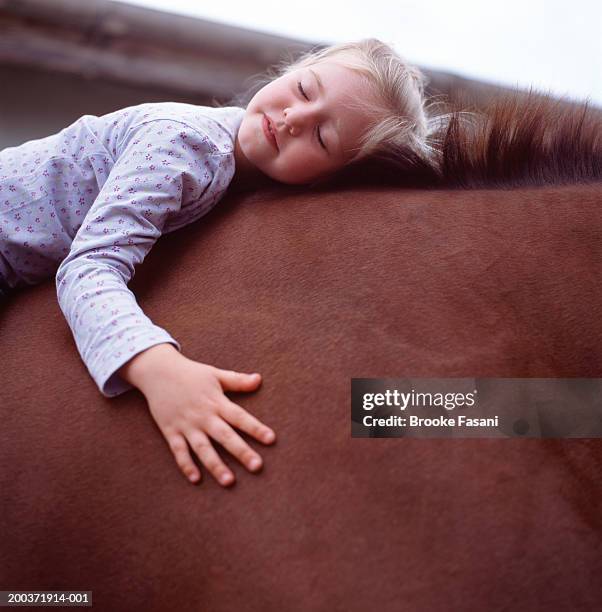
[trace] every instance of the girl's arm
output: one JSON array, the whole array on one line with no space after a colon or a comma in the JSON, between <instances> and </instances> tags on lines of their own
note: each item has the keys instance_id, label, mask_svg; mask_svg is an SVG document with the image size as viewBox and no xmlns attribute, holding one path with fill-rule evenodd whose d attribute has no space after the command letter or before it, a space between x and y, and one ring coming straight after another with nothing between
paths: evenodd
<instances>
[{"instance_id":1,"label":"girl's arm","mask_svg":"<svg viewBox=\"0 0 602 612\"><path fill-rule=\"evenodd\" d=\"M226 486L234 483L234 476L211 445L209 437L216 440L252 472L259 470L262 464L261 457L233 430L233 425L267 445L275 441L275 435L273 431L225 396L224 391L254 391L262 381L259 374L252 375L223 370L187 359L169 343L154 346L134 357L119 370L120 376L139 389L145 395L152 415L165 438L182 472L192 482L198 482L200 474L191 457L188 444L220 484Z\"/></svg>"},{"instance_id":2,"label":"girl's arm","mask_svg":"<svg viewBox=\"0 0 602 612\"><path fill-rule=\"evenodd\" d=\"M117 158L106 180L73 240L69 252L56 271L56 282L58 303L72 331L79 353L102 394L111 398L133 388L117 374L117 370L134 356L154 345L170 342L180 351L182 347L166 330L154 324L140 308L133 293L127 287L135 272L163 232L166 223L176 215L181 219L187 216L182 210L184 197L192 190L195 197L210 185L212 176L205 178L196 155L177 135L182 126L170 120L157 120L130 127L123 139L121 149L114 152ZM199 152L199 159L211 159L210 152L202 148Z\"/></svg>"},{"instance_id":3,"label":"girl's arm","mask_svg":"<svg viewBox=\"0 0 602 612\"><path fill-rule=\"evenodd\" d=\"M69 252L56 271L56 282L58 303L73 333L79 353L103 396L113 397L133 388L116 371L138 353L155 345L168 342L181 352L181 345L166 330L154 324L140 308L133 293L127 287L139 266L169 224L169 231L193 222L211 209L227 187L232 170L227 164L228 156L216 154L214 143L206 136L178 121L160 118L147 120L129 127L114 152L116 160L100 191L72 241Z\"/></svg>"},{"instance_id":4,"label":"girl's arm","mask_svg":"<svg viewBox=\"0 0 602 612\"><path fill-rule=\"evenodd\" d=\"M259 382L194 361L183 356L178 342L164 329L156 325L145 315L127 286L135 271L162 233L168 220L176 227L192 222L210 209L226 189L233 170L228 156L217 152L210 138L178 121L161 118L130 126L114 152L117 158L107 179L73 240L69 253L56 271L57 301L73 333L78 351L103 395L113 397L138 385L147 399L151 412L183 471L195 481L200 474L190 458L187 442L216 477L222 477L227 470L211 446L209 436L220 442L251 469L250 460L259 458L234 431L231 424L260 438L267 433L264 426L225 396L224 390L254 390Z\"/></svg>"}]
</instances>

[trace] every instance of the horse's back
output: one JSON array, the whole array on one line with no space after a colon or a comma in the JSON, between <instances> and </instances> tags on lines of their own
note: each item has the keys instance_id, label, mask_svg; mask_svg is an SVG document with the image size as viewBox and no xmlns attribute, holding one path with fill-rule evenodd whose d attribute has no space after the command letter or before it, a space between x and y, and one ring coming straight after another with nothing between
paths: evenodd
<instances>
[{"instance_id":1,"label":"horse's back","mask_svg":"<svg viewBox=\"0 0 602 612\"><path fill-rule=\"evenodd\" d=\"M0 582L7 588L93 590L95 606L109 610L307 610L594 609L602 594L595 579L601 569L599 551L601 449L596 440L438 440L350 438L350 378L361 377L601 377L602 300L598 288L602 270L600 189L592 185L503 191L434 191L371 189L305 194L277 191L228 199L202 222L160 239L130 285L147 315L179 340L187 357L225 368L263 373L264 383L257 393L232 397L275 430L279 441L271 448L252 443L266 459L263 473L253 476L228 457L238 483L230 490L221 489L206 472L199 488L185 482L137 390L109 400L101 396L79 357L50 282L9 299L2 312L2 441L0 487L3 497Z\"/></svg>"}]
</instances>

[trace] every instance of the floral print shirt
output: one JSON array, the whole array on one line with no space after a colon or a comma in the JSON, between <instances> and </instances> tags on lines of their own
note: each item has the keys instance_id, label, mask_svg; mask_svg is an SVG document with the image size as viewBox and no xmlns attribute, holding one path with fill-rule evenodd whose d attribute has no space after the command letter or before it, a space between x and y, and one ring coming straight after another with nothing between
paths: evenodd
<instances>
[{"instance_id":1,"label":"floral print shirt","mask_svg":"<svg viewBox=\"0 0 602 612\"><path fill-rule=\"evenodd\" d=\"M136 105L100 117L85 115L57 134L0 151L0 296L15 288L32 285L55 275L58 303L73 334L78 351L102 394L110 398L133 388L116 373L133 356L154 345L169 342L181 351L181 346L167 331L157 326L142 312L127 284L158 238L200 219L222 198L235 174L234 142L245 111L238 107L215 108L181 103L166 102Z\"/></svg>"}]
</instances>

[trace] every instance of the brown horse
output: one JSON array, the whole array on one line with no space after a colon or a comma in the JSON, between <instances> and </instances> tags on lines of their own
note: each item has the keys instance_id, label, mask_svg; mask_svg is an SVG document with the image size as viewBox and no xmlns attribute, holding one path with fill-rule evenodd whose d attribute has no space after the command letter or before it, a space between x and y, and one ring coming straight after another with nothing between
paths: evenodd
<instances>
[{"instance_id":1,"label":"brown horse","mask_svg":"<svg viewBox=\"0 0 602 612\"><path fill-rule=\"evenodd\" d=\"M599 440L359 439L350 436L350 378L360 377L602 377L602 205L599 115L592 110L531 96L496 102L471 122L449 121L441 169L436 174L416 162L403 178L383 166L353 172L355 181L311 191L285 187L231 196L201 222L166 236L156 245L130 285L147 315L178 338L187 357L221 367L264 374L260 391L234 399L277 431L277 444L261 448L265 470L253 476L232 459L237 484L227 491L207 477L195 488L182 477L138 390L110 400L100 395L79 356L56 301L53 281L12 296L1 311L2 406L0 589L91 590L98 610L308 611L593 610L601 606L602 446Z\"/></svg>"}]
</instances>

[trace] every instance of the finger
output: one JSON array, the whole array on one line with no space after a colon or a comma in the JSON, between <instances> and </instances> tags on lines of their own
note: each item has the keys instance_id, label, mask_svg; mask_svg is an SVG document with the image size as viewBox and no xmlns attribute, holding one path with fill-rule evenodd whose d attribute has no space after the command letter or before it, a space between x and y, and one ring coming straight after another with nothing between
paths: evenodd
<instances>
[{"instance_id":1,"label":"finger","mask_svg":"<svg viewBox=\"0 0 602 612\"><path fill-rule=\"evenodd\" d=\"M192 460L185 438L180 434L174 434L167 439L168 444L181 471L191 482L196 482L200 480L201 476L200 472Z\"/></svg>"},{"instance_id":2,"label":"finger","mask_svg":"<svg viewBox=\"0 0 602 612\"><path fill-rule=\"evenodd\" d=\"M198 430L194 430L188 437L189 443L201 462L221 485L228 486L234 482L234 476L219 456L213 447L208 437L202 432Z\"/></svg>"},{"instance_id":3,"label":"finger","mask_svg":"<svg viewBox=\"0 0 602 612\"><path fill-rule=\"evenodd\" d=\"M209 423L206 429L207 433L214 439L220 443L229 453L235 457L251 472L259 470L262 466L262 462L261 458L224 420L216 418Z\"/></svg>"},{"instance_id":4,"label":"finger","mask_svg":"<svg viewBox=\"0 0 602 612\"><path fill-rule=\"evenodd\" d=\"M261 381L261 375L257 373L252 374L248 374L227 370L222 370L218 368L215 368L215 373L223 389L230 391L250 391L258 387Z\"/></svg>"},{"instance_id":5,"label":"finger","mask_svg":"<svg viewBox=\"0 0 602 612\"><path fill-rule=\"evenodd\" d=\"M227 403L221 407L220 413L230 424L252 436L259 441L265 444L270 444L274 442L276 437L275 432L264 424L258 419L237 404L226 398Z\"/></svg>"}]
</instances>

